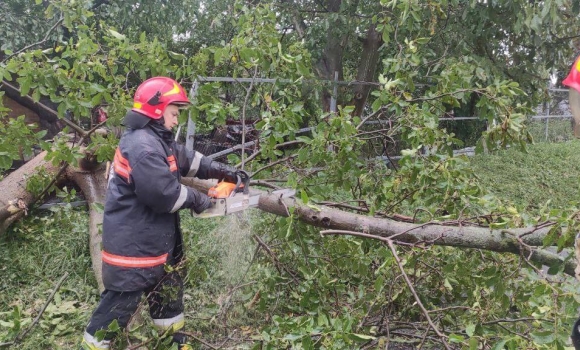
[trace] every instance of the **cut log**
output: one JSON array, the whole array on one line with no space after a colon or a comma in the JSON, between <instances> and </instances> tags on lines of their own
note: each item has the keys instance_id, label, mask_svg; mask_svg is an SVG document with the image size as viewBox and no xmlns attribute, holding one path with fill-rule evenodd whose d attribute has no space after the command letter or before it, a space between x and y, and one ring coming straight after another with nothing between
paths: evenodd
<instances>
[{"instance_id":1,"label":"cut log","mask_svg":"<svg viewBox=\"0 0 580 350\"><path fill-rule=\"evenodd\" d=\"M60 169L44 159L47 152L43 152L4 178L0 183L0 234L4 233L7 227L27 213L26 207L30 204L33 199L33 195L26 190L26 182L28 178L37 173L42 166L49 176L55 176Z\"/></svg>"}]
</instances>

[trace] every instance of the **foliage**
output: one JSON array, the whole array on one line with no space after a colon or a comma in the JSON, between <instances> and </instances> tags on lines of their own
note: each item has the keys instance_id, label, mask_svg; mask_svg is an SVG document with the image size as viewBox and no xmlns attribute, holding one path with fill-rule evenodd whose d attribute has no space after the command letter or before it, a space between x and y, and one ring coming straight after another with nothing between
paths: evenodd
<instances>
[{"instance_id":1,"label":"foliage","mask_svg":"<svg viewBox=\"0 0 580 350\"><path fill-rule=\"evenodd\" d=\"M290 241L283 240L283 248L275 250L279 265L294 272L294 276L283 274L261 279L263 300L260 305L264 313L272 317L271 323L261 335L262 342L269 348L300 348L343 349L357 348L376 338L384 345L384 337L390 334L390 343L402 342L405 335L420 324L422 316L401 276L390 252L379 244L346 238L322 239L313 230L298 226L293 231ZM507 348L562 348L568 341L568 325L575 317L578 304L573 291L577 284L566 281L549 283L518 263L519 258L491 253L464 251L448 248L433 247L428 249L399 249L399 254L405 254L404 266L424 304L438 320L438 324L463 348L503 348L503 344L510 344ZM289 289L277 289L282 283L294 285ZM271 265L272 261L265 256L261 263ZM478 259L472 259L473 252L478 254Z\"/></svg>"},{"instance_id":2,"label":"foliage","mask_svg":"<svg viewBox=\"0 0 580 350\"><path fill-rule=\"evenodd\" d=\"M23 161L25 156L30 157L33 153L33 146L39 144L47 131L37 131L36 125L27 125L23 116L13 119L4 118L0 110L0 137L3 141L0 147L0 172L11 168L14 160L18 160Z\"/></svg>"},{"instance_id":3,"label":"foliage","mask_svg":"<svg viewBox=\"0 0 580 350\"><path fill-rule=\"evenodd\" d=\"M514 168L503 181L499 164L490 171L494 180L482 180L484 172L472 169L468 160L451 152L463 144L452 131L439 128L440 117L452 110L464 110L486 121L489 127L479 140L477 151L513 148L499 156L522 168L533 169L534 161L518 161L514 145L523 150L531 139L525 117L543 97L541 90L550 74L569 65L572 48L563 44L572 34L578 10L576 1L492 1L385 1L263 2L258 5L226 1L133 1L119 2L55 0L34 4L20 0L6 0L0 7L10 21L0 21L0 33L10 38L1 47L0 78L17 83L22 94L38 101L45 97L58 104L58 115L87 130L95 125L92 115L98 107L108 112L107 128L118 127L138 83L153 75L173 76L189 89L198 75L246 78L251 82L231 84L201 82L192 114L200 129L210 129L231 119L254 124L259 131L260 152L244 169L259 172L255 179L275 178L298 190L303 201L315 208L318 202L360 203L360 209L379 215L408 214L420 222L449 220L505 228L556 221L544 244L567 247L577 229L575 205L528 206L529 202L556 196L569 199L569 193L539 192L537 199L487 190L514 183ZM402 266L384 244L347 237L323 238L314 230L290 218L278 219L265 215L218 229L228 233L244 231L239 243L247 270L228 274L214 267L225 254L211 245L224 244L223 236L194 236L198 229L208 235L215 223L199 224L184 219L192 253L187 266L189 284L202 317L187 322L209 334L221 334L229 327L243 329L254 342L244 342L243 347L345 349L424 339L427 347L438 347L401 274L403 268L440 329L457 348L563 348L578 303L572 280L544 275L522 257L418 245L396 248ZM69 268L79 273L41 326L43 331L57 336L61 330L52 321L72 323L71 329L80 334L86 313L75 319L75 310L95 304L94 282L82 283L88 268L84 223L70 208L50 216L40 216L14 228L4 258L8 276L4 288L26 288L32 275L54 281L55 268ZM329 84L329 68L339 70L340 79L355 80L360 68L371 29L379 32L375 84L361 116L346 102L355 96L349 87L340 87L339 110L328 114ZM36 290L31 297L3 296L2 335L8 342L34 315L31 305L44 294ZM573 169L561 154L545 167L522 175L524 189L539 187L527 182L539 177L548 192L557 169ZM50 160L73 163L81 156L81 146L61 137L46 145ZM0 132L26 151L41 137L17 119ZM86 146L100 161L110 159L118 141L113 137L94 136ZM30 14L44 13L45 19L35 35L29 36L34 20L26 17L21 31L9 36L7 28L27 4ZM392 142L402 145L401 160L387 165L367 152L372 147ZM39 251L16 260L17 245L43 248L53 241L61 245L51 256ZM163 336L138 330L133 335L163 343ZM38 330L29 341L50 347L53 339L40 337ZM248 231L264 241L254 255ZM36 178L28 187L40 190L44 182ZM274 78L276 83L257 83L255 78ZM17 149L1 150L11 161ZM497 164L492 155L481 162ZM251 278L249 286L236 278ZM293 140L292 148L279 146Z\"/></svg>"},{"instance_id":4,"label":"foliage","mask_svg":"<svg viewBox=\"0 0 580 350\"><path fill-rule=\"evenodd\" d=\"M42 40L45 33L57 22L58 18L51 18L47 20L44 16L44 12L46 9L44 5L34 4L35 1L29 0L17 0L15 1L3 1L0 6L0 35L3 39L0 51L10 54L26 46Z\"/></svg>"}]
</instances>

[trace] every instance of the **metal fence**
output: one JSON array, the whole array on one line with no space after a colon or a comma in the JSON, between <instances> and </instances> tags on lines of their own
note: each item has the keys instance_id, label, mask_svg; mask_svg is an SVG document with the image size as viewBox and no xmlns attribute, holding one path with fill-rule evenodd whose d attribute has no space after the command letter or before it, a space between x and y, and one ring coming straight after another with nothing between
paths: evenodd
<instances>
[{"instance_id":1,"label":"metal fence","mask_svg":"<svg viewBox=\"0 0 580 350\"><path fill-rule=\"evenodd\" d=\"M536 142L561 142L570 140L574 138L572 124L572 115L568 99L568 89L553 88L548 90L549 96L549 100L535 109L535 115L529 117L527 125Z\"/></svg>"}]
</instances>

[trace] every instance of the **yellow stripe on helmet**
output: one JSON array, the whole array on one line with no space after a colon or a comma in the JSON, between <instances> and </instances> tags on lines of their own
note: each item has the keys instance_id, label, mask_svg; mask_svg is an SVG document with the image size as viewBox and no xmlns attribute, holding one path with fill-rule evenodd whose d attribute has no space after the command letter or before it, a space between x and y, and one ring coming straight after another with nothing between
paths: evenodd
<instances>
[{"instance_id":1,"label":"yellow stripe on helmet","mask_svg":"<svg viewBox=\"0 0 580 350\"><path fill-rule=\"evenodd\" d=\"M173 87L173 89L163 94L162 96L168 96L178 94L181 92L180 87L176 84L174 82Z\"/></svg>"}]
</instances>

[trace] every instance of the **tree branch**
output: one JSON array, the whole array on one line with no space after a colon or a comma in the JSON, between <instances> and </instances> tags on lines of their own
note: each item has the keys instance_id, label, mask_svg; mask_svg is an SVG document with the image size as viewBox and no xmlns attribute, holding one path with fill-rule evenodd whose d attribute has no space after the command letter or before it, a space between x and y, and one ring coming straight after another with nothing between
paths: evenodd
<instances>
[{"instance_id":1,"label":"tree branch","mask_svg":"<svg viewBox=\"0 0 580 350\"><path fill-rule=\"evenodd\" d=\"M7 61L11 58L25 51L37 46L44 44L48 39L53 31L63 22L64 18L61 16L57 22L52 26L41 41L28 45L3 59L1 63L5 63Z\"/></svg>"}]
</instances>

